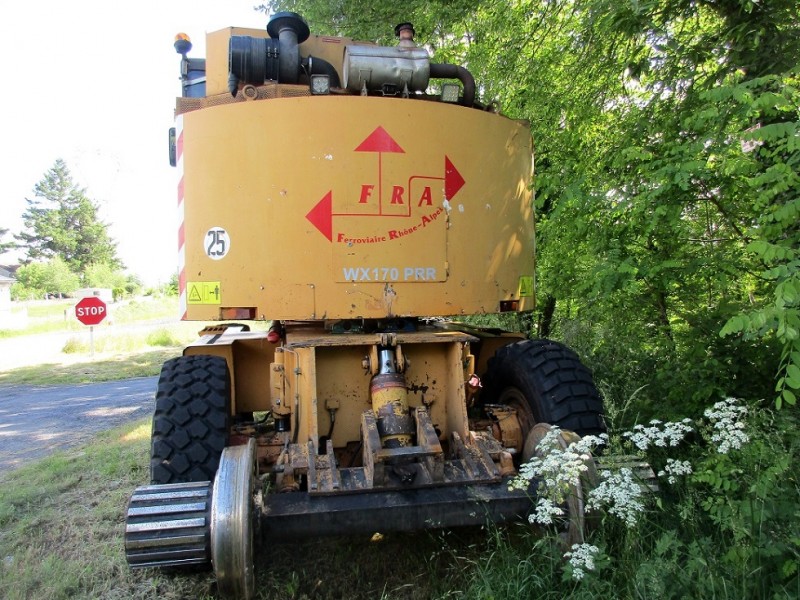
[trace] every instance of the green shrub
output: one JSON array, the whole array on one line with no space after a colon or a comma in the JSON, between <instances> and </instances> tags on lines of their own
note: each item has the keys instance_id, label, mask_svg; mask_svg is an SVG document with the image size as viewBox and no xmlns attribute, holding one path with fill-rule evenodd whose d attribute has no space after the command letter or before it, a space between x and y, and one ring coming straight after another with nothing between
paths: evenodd
<instances>
[{"instance_id":1,"label":"green shrub","mask_svg":"<svg viewBox=\"0 0 800 600\"><path fill-rule=\"evenodd\" d=\"M176 337L174 333L168 329L162 328L149 333L146 338L146 342L149 346L168 347L178 346L182 345L182 341Z\"/></svg>"},{"instance_id":2,"label":"green shrub","mask_svg":"<svg viewBox=\"0 0 800 600\"><path fill-rule=\"evenodd\" d=\"M66 354L71 354L88 353L90 349L88 343L78 338L70 337L66 342L61 351Z\"/></svg>"},{"instance_id":3,"label":"green shrub","mask_svg":"<svg viewBox=\"0 0 800 600\"><path fill-rule=\"evenodd\" d=\"M584 546L570 551L592 550L592 561L573 567L554 527L540 540L532 531L519 540L507 533L491 535L489 547L477 562L467 565L466 584L454 580L453 586L461 585L463 598L597 598L601 597L674 599L693 598L800 598L800 485L795 466L800 458L800 441L796 433L799 419L794 411L774 411L728 399L716 404L691 420L694 431L686 433L687 421L669 423L651 422L623 434L612 435L610 453L637 453L648 460L659 477L660 491L647 497L635 523L625 523L608 509L596 512Z\"/></svg>"}]
</instances>

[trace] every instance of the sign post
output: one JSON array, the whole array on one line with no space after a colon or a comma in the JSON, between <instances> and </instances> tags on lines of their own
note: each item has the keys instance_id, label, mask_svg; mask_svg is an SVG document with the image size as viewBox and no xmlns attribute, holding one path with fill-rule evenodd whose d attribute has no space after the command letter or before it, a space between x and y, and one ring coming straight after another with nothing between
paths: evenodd
<instances>
[{"instance_id":1,"label":"sign post","mask_svg":"<svg viewBox=\"0 0 800 600\"><path fill-rule=\"evenodd\" d=\"M81 299L75 306L75 313L77 318L81 323L90 327L90 346L91 356L94 357L94 340L93 333L94 325L100 324L107 314L107 307L104 301L95 295Z\"/></svg>"}]
</instances>

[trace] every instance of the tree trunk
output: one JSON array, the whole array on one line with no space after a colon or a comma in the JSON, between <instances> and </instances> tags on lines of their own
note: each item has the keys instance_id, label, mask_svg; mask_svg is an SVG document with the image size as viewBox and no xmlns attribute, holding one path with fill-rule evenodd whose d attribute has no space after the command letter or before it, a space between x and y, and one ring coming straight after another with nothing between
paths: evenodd
<instances>
[{"instance_id":1,"label":"tree trunk","mask_svg":"<svg viewBox=\"0 0 800 600\"><path fill-rule=\"evenodd\" d=\"M556 298L548 294L545 297L542 309L539 317L537 329L540 338L547 338L550 334L552 326L552 321L556 305Z\"/></svg>"}]
</instances>

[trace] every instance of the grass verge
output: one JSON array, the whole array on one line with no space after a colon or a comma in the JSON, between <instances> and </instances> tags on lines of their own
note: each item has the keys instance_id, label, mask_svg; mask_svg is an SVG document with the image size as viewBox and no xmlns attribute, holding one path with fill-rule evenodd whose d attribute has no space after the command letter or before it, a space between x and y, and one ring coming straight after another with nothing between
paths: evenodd
<instances>
[{"instance_id":1,"label":"grass verge","mask_svg":"<svg viewBox=\"0 0 800 600\"><path fill-rule=\"evenodd\" d=\"M28 598L101 598L145 597L148 590L156 589L157 580L128 575L120 545L122 510L131 487L146 479L145 460L149 438L149 425L145 421L140 423L101 435L97 442L79 450L60 453L7 474L0 489L0 596L9 600Z\"/></svg>"},{"instance_id":2,"label":"grass verge","mask_svg":"<svg viewBox=\"0 0 800 600\"><path fill-rule=\"evenodd\" d=\"M73 332L78 336L86 327L78 322L73 311L78 299L62 300L35 301L12 303L12 315L15 322L23 324L21 328L7 329L0 329L0 339L21 337L27 335L62 332ZM120 325L132 324L150 320L176 319L178 299L174 297L142 297L109 304L109 317L99 329L101 330L111 322Z\"/></svg>"},{"instance_id":3,"label":"grass verge","mask_svg":"<svg viewBox=\"0 0 800 600\"><path fill-rule=\"evenodd\" d=\"M149 419L101 434L93 443L76 450L62 452L7 474L0 485L0 597L9 600L49 600L66 598L143 599L216 599L214 576L206 570L185 574L148 569L130 570L125 563L123 541L124 511L130 494L136 486L148 483ZM475 560L482 549L477 541L487 538L484 531L472 530L460 533L401 535L384 536L378 543L366 538L339 538L266 546L257 558L257 598L262 600L285 599L376 599L418 600L461 596L445 587L454 566L454 554L444 548L461 547Z\"/></svg>"},{"instance_id":4,"label":"grass verge","mask_svg":"<svg viewBox=\"0 0 800 600\"><path fill-rule=\"evenodd\" d=\"M159 374L164 361L181 354L181 348L169 348L131 354L120 354L87 362L65 363L52 363L18 368L0 373L0 385L68 385L109 381L138 377L154 376Z\"/></svg>"}]
</instances>

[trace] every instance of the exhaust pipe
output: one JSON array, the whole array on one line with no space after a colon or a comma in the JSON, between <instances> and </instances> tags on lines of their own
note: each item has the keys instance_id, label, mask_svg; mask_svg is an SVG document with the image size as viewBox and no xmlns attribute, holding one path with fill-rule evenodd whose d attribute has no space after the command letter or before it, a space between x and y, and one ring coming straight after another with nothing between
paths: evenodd
<instances>
[{"instance_id":1,"label":"exhaust pipe","mask_svg":"<svg viewBox=\"0 0 800 600\"><path fill-rule=\"evenodd\" d=\"M450 64L444 64L430 63L430 76L433 78L455 78L460 80L464 89L462 104L468 107L472 107L474 103L476 91L476 87L474 78L468 70L461 66Z\"/></svg>"},{"instance_id":2,"label":"exhaust pipe","mask_svg":"<svg viewBox=\"0 0 800 600\"><path fill-rule=\"evenodd\" d=\"M267 32L272 39L278 38L279 64L278 81L282 83L297 84L300 72L300 58L299 45L307 40L310 35L310 30L308 24L299 14L291 12L279 12L272 16L267 25Z\"/></svg>"},{"instance_id":3,"label":"exhaust pipe","mask_svg":"<svg viewBox=\"0 0 800 600\"><path fill-rule=\"evenodd\" d=\"M279 12L272 17L267 26L268 39L245 36L232 36L229 43L229 71L228 90L235 98L240 81L249 84L260 85L269 80L292 84L298 83L301 70L301 63L299 45L308 39L310 31L306 22L300 15L290 12Z\"/></svg>"}]
</instances>

